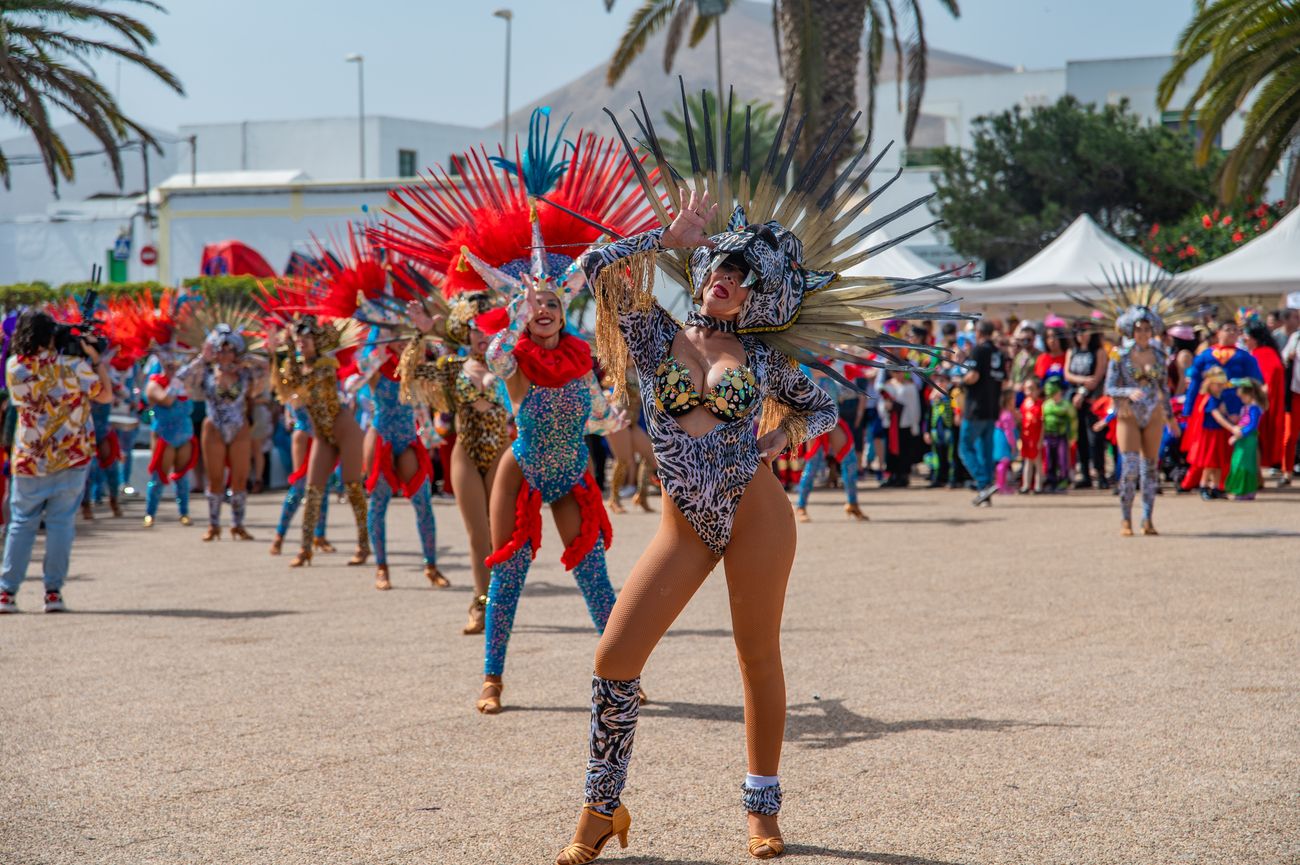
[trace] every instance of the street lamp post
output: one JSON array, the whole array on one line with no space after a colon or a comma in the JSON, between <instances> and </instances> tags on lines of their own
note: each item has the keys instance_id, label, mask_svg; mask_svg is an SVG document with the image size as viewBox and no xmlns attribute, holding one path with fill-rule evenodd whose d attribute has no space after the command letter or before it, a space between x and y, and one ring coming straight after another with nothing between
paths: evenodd
<instances>
[{"instance_id":1,"label":"street lamp post","mask_svg":"<svg viewBox=\"0 0 1300 865\"><path fill-rule=\"evenodd\" d=\"M345 56L345 62L357 64L358 84L358 131L359 153L359 175L361 179L365 179L365 148L364 109L364 58L362 54L354 53Z\"/></svg>"},{"instance_id":2,"label":"street lamp post","mask_svg":"<svg viewBox=\"0 0 1300 865\"><path fill-rule=\"evenodd\" d=\"M493 16L503 19L506 23L504 95L502 145L503 149L507 146L509 127L509 97L511 50L511 33L513 14L509 8L503 8L493 11Z\"/></svg>"}]
</instances>

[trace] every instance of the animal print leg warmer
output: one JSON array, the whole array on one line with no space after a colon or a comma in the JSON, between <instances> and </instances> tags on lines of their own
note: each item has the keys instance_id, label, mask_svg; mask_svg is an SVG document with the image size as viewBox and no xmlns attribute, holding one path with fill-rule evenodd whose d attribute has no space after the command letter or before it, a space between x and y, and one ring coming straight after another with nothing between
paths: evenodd
<instances>
[{"instance_id":1,"label":"animal print leg warmer","mask_svg":"<svg viewBox=\"0 0 1300 865\"><path fill-rule=\"evenodd\" d=\"M353 511L357 527L358 545L358 550L366 555L370 553L369 535L367 528L367 499L363 485L358 481L344 483L345 494Z\"/></svg>"},{"instance_id":2,"label":"animal print leg warmer","mask_svg":"<svg viewBox=\"0 0 1300 865\"><path fill-rule=\"evenodd\" d=\"M1122 470L1119 486L1119 495L1123 519L1127 521L1131 520L1132 505L1135 498L1142 460L1138 452L1121 452Z\"/></svg>"},{"instance_id":3,"label":"animal print leg warmer","mask_svg":"<svg viewBox=\"0 0 1300 865\"><path fill-rule=\"evenodd\" d=\"M1160 480L1158 465L1158 461L1142 458L1141 463L1140 477L1143 517L1144 521L1151 521L1154 503L1159 490Z\"/></svg>"},{"instance_id":4,"label":"animal print leg warmer","mask_svg":"<svg viewBox=\"0 0 1300 865\"><path fill-rule=\"evenodd\" d=\"M590 737L590 751L585 784L585 800L594 810L610 817L620 804L620 797L626 781L640 705L640 677L625 682L594 677L592 683L592 699Z\"/></svg>"},{"instance_id":5,"label":"animal print leg warmer","mask_svg":"<svg viewBox=\"0 0 1300 865\"><path fill-rule=\"evenodd\" d=\"M747 812L766 815L774 815L779 813L781 808L782 796L781 788L779 782L771 785L752 787L747 783L741 786L743 794L742 798L744 808Z\"/></svg>"},{"instance_id":6,"label":"animal print leg warmer","mask_svg":"<svg viewBox=\"0 0 1300 865\"><path fill-rule=\"evenodd\" d=\"M313 528L321 512L322 502L325 496L325 488L308 485L305 491L301 537L301 550L308 555L313 549Z\"/></svg>"}]
</instances>

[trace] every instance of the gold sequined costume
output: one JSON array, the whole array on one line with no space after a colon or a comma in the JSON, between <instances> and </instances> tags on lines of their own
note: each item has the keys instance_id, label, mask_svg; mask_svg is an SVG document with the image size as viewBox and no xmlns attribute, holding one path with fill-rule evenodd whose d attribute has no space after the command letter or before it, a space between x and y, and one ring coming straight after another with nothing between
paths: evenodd
<instances>
[{"instance_id":1,"label":"gold sequined costume","mask_svg":"<svg viewBox=\"0 0 1300 865\"><path fill-rule=\"evenodd\" d=\"M481 475L485 476L509 443L508 413L495 388L481 391L463 368L465 357L446 356L433 360L425 360L423 343L413 342L404 353L400 367L402 401L430 404L436 411L454 413L458 443L462 444Z\"/></svg>"}]
</instances>

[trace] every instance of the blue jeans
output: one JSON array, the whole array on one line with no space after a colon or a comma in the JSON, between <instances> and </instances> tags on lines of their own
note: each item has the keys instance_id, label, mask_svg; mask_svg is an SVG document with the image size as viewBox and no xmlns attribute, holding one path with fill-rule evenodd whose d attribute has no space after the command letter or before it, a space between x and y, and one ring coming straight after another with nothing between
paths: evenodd
<instances>
[{"instance_id":1,"label":"blue jeans","mask_svg":"<svg viewBox=\"0 0 1300 865\"><path fill-rule=\"evenodd\" d=\"M992 456L996 420L963 419L959 445L959 455L968 472L974 480L978 488L983 489L992 484L994 465Z\"/></svg>"},{"instance_id":2,"label":"blue jeans","mask_svg":"<svg viewBox=\"0 0 1300 865\"><path fill-rule=\"evenodd\" d=\"M75 517L86 483L89 467L77 467L46 476L29 477L17 476L12 479L11 511L0 574L0 588L15 594L25 578L37 532L43 517L46 530L46 547L43 565L44 585L47 590L60 590L67 575L71 550L75 535Z\"/></svg>"}]
</instances>

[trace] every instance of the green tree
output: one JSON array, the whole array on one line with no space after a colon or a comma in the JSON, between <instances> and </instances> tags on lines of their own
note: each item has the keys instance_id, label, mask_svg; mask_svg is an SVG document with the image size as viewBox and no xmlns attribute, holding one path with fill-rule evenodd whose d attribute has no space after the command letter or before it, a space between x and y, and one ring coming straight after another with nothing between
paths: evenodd
<instances>
[{"instance_id":1,"label":"green tree","mask_svg":"<svg viewBox=\"0 0 1300 865\"><path fill-rule=\"evenodd\" d=\"M754 103L749 106L750 114L750 144L751 164L760 165L767 157L774 142L779 120L779 112L769 103ZM663 142L664 151L670 163L683 172L688 171L691 164L685 123L679 107L663 112L664 121L677 137ZM730 108L730 121L732 136L730 157L733 168L733 184L738 177L743 158L746 106L733 103ZM703 162L703 141L702 134L706 121L702 96L698 94L688 94L687 100L698 156ZM713 117L717 119L717 107L711 105ZM724 127L728 120L724 113L722 120Z\"/></svg>"},{"instance_id":2,"label":"green tree","mask_svg":"<svg viewBox=\"0 0 1300 865\"><path fill-rule=\"evenodd\" d=\"M155 42L154 32L140 19L105 7L105 0L3 0L0 4L0 115L14 120L33 134L52 186L57 190L60 178L70 181L76 176L73 156L55 129L51 111L64 111L88 130L104 148L119 186L123 179L121 148L128 134L133 134L145 145L161 150L151 133L123 113L115 98L90 69L88 61L94 57L114 57L145 69L180 94L184 91L177 77L146 54L147 47ZM0 151L0 177L8 188L11 164ZM118 0L163 13L163 7L151 0ZM119 40L113 41L93 32L97 28L108 28ZM90 32L83 34L72 32L79 25L86 25Z\"/></svg>"},{"instance_id":3,"label":"green tree","mask_svg":"<svg viewBox=\"0 0 1300 865\"><path fill-rule=\"evenodd\" d=\"M1174 131L1144 124L1124 105L1084 106L1068 95L1055 104L1025 112L1018 108L975 120L972 149L942 148L936 151L936 197L930 208L943 219L953 247L963 255L985 259L989 276L998 276L1016 267L1057 236L1081 213L1088 213L1107 230L1135 246L1143 242L1145 229L1153 223L1175 220L1214 196L1215 160L1203 168L1195 165L1192 140Z\"/></svg>"},{"instance_id":4,"label":"green tree","mask_svg":"<svg viewBox=\"0 0 1300 865\"><path fill-rule=\"evenodd\" d=\"M1159 83L1158 98L1163 109L1169 106L1177 88L1196 64L1209 60L1205 73L1184 109L1184 122L1194 121L1201 138L1196 153L1199 163L1207 165L1216 153L1215 142L1226 124L1255 92L1256 96L1246 116L1242 136L1221 167L1219 197L1224 203L1237 199L1241 193L1258 194L1283 155L1300 147L1300 3L1269 0L1198 0L1196 14L1180 37L1174 64ZM1300 153L1292 159L1287 176L1285 199L1292 206L1300 201Z\"/></svg>"},{"instance_id":5,"label":"green tree","mask_svg":"<svg viewBox=\"0 0 1300 865\"><path fill-rule=\"evenodd\" d=\"M1232 207L1198 207L1174 223L1154 223L1147 232L1142 248L1154 264L1170 272L1176 273L1196 267L1228 253L1259 236L1275 225L1287 213L1283 202L1257 202L1249 198Z\"/></svg>"}]
</instances>

